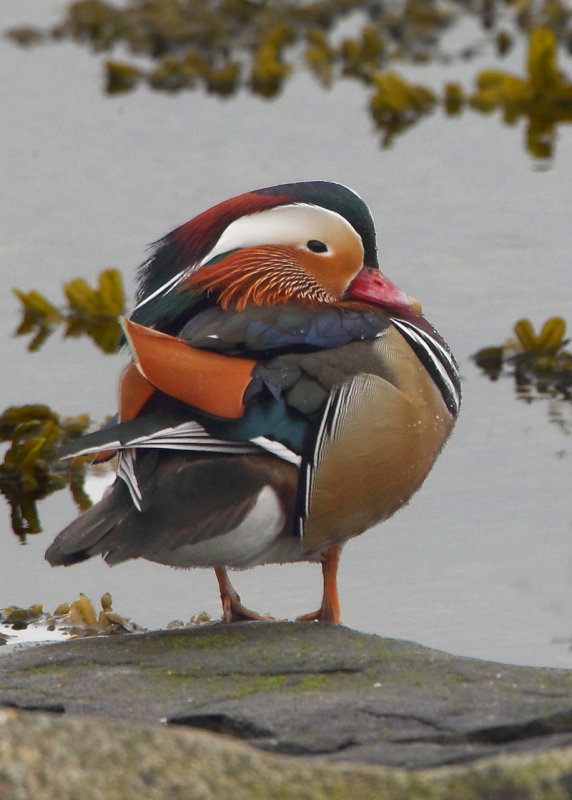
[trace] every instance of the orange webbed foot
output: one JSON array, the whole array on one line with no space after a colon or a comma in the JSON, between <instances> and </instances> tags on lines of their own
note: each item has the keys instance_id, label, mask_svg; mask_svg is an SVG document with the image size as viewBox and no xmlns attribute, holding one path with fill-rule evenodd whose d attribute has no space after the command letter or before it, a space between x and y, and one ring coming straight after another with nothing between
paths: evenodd
<instances>
[{"instance_id":1,"label":"orange webbed foot","mask_svg":"<svg viewBox=\"0 0 572 800\"><path fill-rule=\"evenodd\" d=\"M323 583L323 597L321 606L317 611L298 617L296 621L313 621L340 624L340 612L339 599L337 587L337 573L341 548L339 545L333 545L325 553L322 563Z\"/></svg>"},{"instance_id":2,"label":"orange webbed foot","mask_svg":"<svg viewBox=\"0 0 572 800\"><path fill-rule=\"evenodd\" d=\"M339 609L335 609L327 607L325 608L321 606L317 611L300 616L296 618L296 622L311 621L339 624L341 622L339 613Z\"/></svg>"},{"instance_id":3,"label":"orange webbed foot","mask_svg":"<svg viewBox=\"0 0 572 800\"><path fill-rule=\"evenodd\" d=\"M256 612L245 607L240 601L240 597L234 588L225 569L221 568L215 568L215 572L219 586L223 612L222 613L222 621L227 622L250 621L275 621L273 617Z\"/></svg>"}]
</instances>

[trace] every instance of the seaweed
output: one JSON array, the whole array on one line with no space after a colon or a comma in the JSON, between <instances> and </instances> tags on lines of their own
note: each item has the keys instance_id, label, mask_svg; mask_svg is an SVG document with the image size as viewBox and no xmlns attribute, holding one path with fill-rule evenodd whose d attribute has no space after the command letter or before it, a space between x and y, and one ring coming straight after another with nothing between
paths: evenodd
<instances>
[{"instance_id":1,"label":"seaweed","mask_svg":"<svg viewBox=\"0 0 572 800\"><path fill-rule=\"evenodd\" d=\"M376 90L370 99L370 110L378 128L384 131L383 146L390 145L395 135L409 127L425 115L432 111L438 100L437 96L429 89L423 86L410 84L400 75L392 71L386 71L379 73L374 73L372 80Z\"/></svg>"},{"instance_id":2,"label":"seaweed","mask_svg":"<svg viewBox=\"0 0 572 800\"><path fill-rule=\"evenodd\" d=\"M528 118L527 147L535 158L551 157L555 125L570 121L570 88L555 67L557 40L572 48L572 14L560 0L547 0L541 5L530 0L441 3L436 0L408 0L400 6L356 0L311 0L303 4L293 0L257 0L129 0L118 6L101 0L79 0L68 5L60 23L48 31L23 26L7 33L21 47L69 38L97 53L118 48L137 59L137 64L109 57L103 62L105 91L111 95L131 91L142 83L157 91L176 92L201 88L224 98L246 89L267 101L278 97L287 79L304 64L324 89L340 78L358 80L369 94L368 110L382 134L382 147L390 146L396 136L421 120L439 103L450 117L459 114L466 105L483 114L502 107L504 123L511 124L522 116ZM441 37L462 14L476 16L500 59L512 48L515 33L531 34L527 79L490 69L479 73L476 92L468 99L454 80L449 82L440 98L426 86L410 84L394 70L395 62L423 63L436 60L449 63L473 57L483 49L482 40L451 54L440 46ZM343 36L345 22L359 30L352 36Z\"/></svg>"},{"instance_id":3,"label":"seaweed","mask_svg":"<svg viewBox=\"0 0 572 800\"><path fill-rule=\"evenodd\" d=\"M483 113L490 113L498 109L502 110L504 123L512 125L522 118L527 119L526 147L535 158L549 158L553 153L556 124L572 121L572 85L557 67L557 40L551 28L539 28L531 32L527 62L527 76L523 78L498 70L486 70L480 73L477 80L477 90L468 100L473 108Z\"/></svg>"},{"instance_id":4,"label":"seaweed","mask_svg":"<svg viewBox=\"0 0 572 800\"><path fill-rule=\"evenodd\" d=\"M92 504L83 489L86 459L74 459L69 467L58 461L57 451L68 440L79 436L88 428L89 420L87 415L63 418L45 405L35 405L13 406L6 409L0 417L0 441L9 443L0 466L0 493L4 495L10 506L12 529L24 541L27 534L40 532L41 528L36 503L51 493L69 486L76 504L83 511Z\"/></svg>"},{"instance_id":5,"label":"seaweed","mask_svg":"<svg viewBox=\"0 0 572 800\"><path fill-rule=\"evenodd\" d=\"M564 415L563 403L572 402L572 352L566 348L570 341L565 338L566 322L560 317L552 317L545 322L538 334L529 319L520 319L514 326L515 338L510 338L501 345L485 347L477 352L473 357L476 363L491 380L495 381L504 376L512 377L518 397L528 402L540 398L547 398L556 402L551 403L550 412L551 420L559 425L565 433L569 433L571 428Z\"/></svg>"},{"instance_id":6,"label":"seaweed","mask_svg":"<svg viewBox=\"0 0 572 800\"><path fill-rule=\"evenodd\" d=\"M101 598L101 610L97 612L92 602L85 594L81 593L78 599L70 603L61 603L52 613L44 611L42 604L33 604L26 609L15 605L0 609L0 626L16 632L32 627L40 630L59 631L74 639L93 636L128 633L145 630L131 620L113 611L111 595L107 592ZM7 643L13 634L5 634L3 643ZM18 641L17 633L13 640Z\"/></svg>"},{"instance_id":7,"label":"seaweed","mask_svg":"<svg viewBox=\"0 0 572 800\"><path fill-rule=\"evenodd\" d=\"M58 451L69 440L81 436L91 424L87 414L64 418L47 406L39 403L7 407L0 417L0 442L6 442L0 467L0 492L10 505L12 529L24 542L28 534L39 533L42 529L36 504L53 492L69 487L73 499L80 512L89 508L91 501L84 488L88 459L79 457L66 464L58 459ZM116 269L107 269L100 274L97 287L93 288L81 277L63 284L66 306L60 309L35 290L25 292L14 290L22 305L22 319L16 332L17 336L32 335L27 349L35 353L59 327L64 326L64 337L88 336L104 353L111 354L118 352L121 340L121 330L118 317L124 313L125 302L121 275Z\"/></svg>"},{"instance_id":8,"label":"seaweed","mask_svg":"<svg viewBox=\"0 0 572 800\"><path fill-rule=\"evenodd\" d=\"M34 289L26 293L18 289L12 290L22 303L22 319L16 331L16 336L33 335L27 349L33 352L38 350L58 327L64 324L64 337L78 337L86 334L103 352L110 354L117 352L121 339L121 330L118 319L125 309L124 293L120 273L115 269L107 269L100 274L98 288L92 288L83 278L77 278L63 285L67 305L62 311Z\"/></svg>"}]
</instances>

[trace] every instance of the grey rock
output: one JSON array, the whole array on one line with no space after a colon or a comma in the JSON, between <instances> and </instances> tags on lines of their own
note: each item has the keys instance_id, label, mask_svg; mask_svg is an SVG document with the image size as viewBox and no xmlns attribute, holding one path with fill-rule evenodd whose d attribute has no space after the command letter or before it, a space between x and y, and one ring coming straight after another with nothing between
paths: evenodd
<instances>
[{"instance_id":1,"label":"grey rock","mask_svg":"<svg viewBox=\"0 0 572 800\"><path fill-rule=\"evenodd\" d=\"M572 671L515 667L456 657L409 643L362 634L342 627L304 623L245 623L229 625L215 624L189 629L87 639L15 649L4 647L0 654L0 704L23 710L47 710L55 714L95 715L149 723L165 722L228 735L268 752L339 762L363 762L414 769L467 762L504 753L529 753L572 745Z\"/></svg>"},{"instance_id":2,"label":"grey rock","mask_svg":"<svg viewBox=\"0 0 572 800\"><path fill-rule=\"evenodd\" d=\"M326 763L305 758L286 758L265 753L231 739L186 729L102 719L0 710L0 798L8 800L149 800L342 800L461 800L565 800L572 797L572 749L518 757L504 756L465 766L411 772L367 765Z\"/></svg>"}]
</instances>

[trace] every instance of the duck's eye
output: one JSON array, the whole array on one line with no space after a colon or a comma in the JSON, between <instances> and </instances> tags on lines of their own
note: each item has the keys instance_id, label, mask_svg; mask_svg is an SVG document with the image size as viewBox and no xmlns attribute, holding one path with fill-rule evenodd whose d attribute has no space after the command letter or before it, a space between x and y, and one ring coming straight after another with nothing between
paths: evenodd
<instances>
[{"instance_id":1,"label":"duck's eye","mask_svg":"<svg viewBox=\"0 0 572 800\"><path fill-rule=\"evenodd\" d=\"M306 245L311 252L319 253L323 253L328 251L327 245L323 242L319 240L309 240Z\"/></svg>"}]
</instances>

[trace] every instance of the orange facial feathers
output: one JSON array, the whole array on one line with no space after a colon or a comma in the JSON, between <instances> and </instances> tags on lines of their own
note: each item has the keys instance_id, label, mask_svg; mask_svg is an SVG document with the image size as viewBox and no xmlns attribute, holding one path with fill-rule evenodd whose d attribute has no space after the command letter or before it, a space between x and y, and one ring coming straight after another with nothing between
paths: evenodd
<instances>
[{"instance_id":1,"label":"orange facial feathers","mask_svg":"<svg viewBox=\"0 0 572 800\"><path fill-rule=\"evenodd\" d=\"M218 292L218 302L224 309L234 304L240 312L249 302L258 305L274 305L293 301L309 304L330 303L340 299L349 282L359 269L360 261L347 259L344 251L328 259L293 247L267 245L231 253L220 261L204 266L189 278L187 286Z\"/></svg>"},{"instance_id":2,"label":"orange facial feathers","mask_svg":"<svg viewBox=\"0 0 572 800\"><path fill-rule=\"evenodd\" d=\"M224 308L234 305L240 312L250 303L260 306L274 305L294 300L311 304L323 302L330 302L334 299L313 277L304 267L303 254L293 248L268 245L238 251L215 263L205 266L190 277L187 286L205 290L218 292L217 302Z\"/></svg>"},{"instance_id":3,"label":"orange facial feathers","mask_svg":"<svg viewBox=\"0 0 572 800\"><path fill-rule=\"evenodd\" d=\"M157 389L181 401L210 414L226 418L239 418L244 414L243 395L252 378L251 374L256 362L251 359L226 356L191 347L182 340L124 319L122 324L136 366L142 376Z\"/></svg>"}]
</instances>

